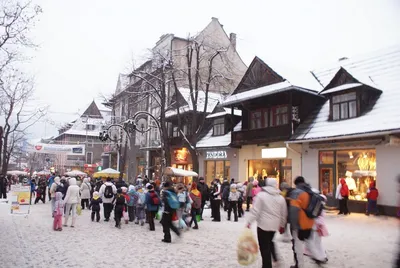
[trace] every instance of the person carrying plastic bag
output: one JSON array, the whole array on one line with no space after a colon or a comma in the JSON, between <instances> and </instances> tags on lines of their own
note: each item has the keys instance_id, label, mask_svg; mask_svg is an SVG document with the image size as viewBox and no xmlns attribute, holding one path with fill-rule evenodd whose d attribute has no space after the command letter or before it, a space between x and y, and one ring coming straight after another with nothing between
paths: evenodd
<instances>
[{"instance_id":1,"label":"person carrying plastic bag","mask_svg":"<svg viewBox=\"0 0 400 268\"><path fill-rule=\"evenodd\" d=\"M258 245L251 230L247 228L243 231L243 232L239 238L237 248L237 253L238 263L244 266L250 265L256 261L258 254Z\"/></svg>"},{"instance_id":2,"label":"person carrying plastic bag","mask_svg":"<svg viewBox=\"0 0 400 268\"><path fill-rule=\"evenodd\" d=\"M273 258L276 264L278 260L273 240L276 232L278 231L282 234L285 228L287 220L287 206L284 197L280 195L280 191L277 187L277 180L274 178L268 178L266 182L266 186L257 194L257 198L253 204L247 217L247 225L248 229L255 220L257 223L257 234L261 256L262 258L263 268L272 268L272 262L271 255Z\"/></svg>"}]
</instances>

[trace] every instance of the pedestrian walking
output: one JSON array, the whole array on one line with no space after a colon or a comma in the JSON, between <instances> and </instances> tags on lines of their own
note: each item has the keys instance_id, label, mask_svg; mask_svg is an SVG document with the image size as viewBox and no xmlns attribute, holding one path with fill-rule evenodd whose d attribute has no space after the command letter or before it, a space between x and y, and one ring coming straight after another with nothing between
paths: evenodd
<instances>
[{"instance_id":1,"label":"pedestrian walking","mask_svg":"<svg viewBox=\"0 0 400 268\"><path fill-rule=\"evenodd\" d=\"M93 197L92 197L90 202L89 209L91 209L91 217L92 223L95 219L95 215L96 217L96 221L99 222L100 220L100 205L102 202L101 196L100 196L99 192L95 191L93 194Z\"/></svg>"},{"instance_id":2,"label":"pedestrian walking","mask_svg":"<svg viewBox=\"0 0 400 268\"><path fill-rule=\"evenodd\" d=\"M53 214L54 219L53 220L53 227L54 231L62 231L62 218L64 210L64 202L62 199L62 193L57 191L52 199L52 200L55 199Z\"/></svg>"},{"instance_id":3,"label":"pedestrian walking","mask_svg":"<svg viewBox=\"0 0 400 268\"><path fill-rule=\"evenodd\" d=\"M349 214L348 205L349 189L346 183L345 179L341 178L340 181L340 183L337 188L336 193L336 197L339 201L339 211L338 215L344 214L345 215Z\"/></svg>"},{"instance_id":4,"label":"pedestrian walking","mask_svg":"<svg viewBox=\"0 0 400 268\"><path fill-rule=\"evenodd\" d=\"M228 221L232 220L231 219L231 214L233 210L234 217L234 221L237 222L238 220L238 201L240 197L240 192L237 191L237 185L233 183L233 184L230 185L230 192L228 198L228 203L229 201L228 208Z\"/></svg>"},{"instance_id":5,"label":"pedestrian walking","mask_svg":"<svg viewBox=\"0 0 400 268\"><path fill-rule=\"evenodd\" d=\"M161 204L161 200L158 194L155 190L153 185L149 184L147 188L148 192L146 194L145 203L147 210L149 225L149 226L150 231L155 231L155 226L154 219L159 208Z\"/></svg>"},{"instance_id":6,"label":"pedestrian walking","mask_svg":"<svg viewBox=\"0 0 400 268\"><path fill-rule=\"evenodd\" d=\"M76 215L77 205L80 201L79 190L79 186L78 186L75 178L71 178L67 181L69 182L69 186L64 200L66 205L65 204L66 209L64 225L65 227L68 226L69 212L71 211L72 216L72 220L71 227L75 226L76 219L77 213Z\"/></svg>"},{"instance_id":7,"label":"pedestrian walking","mask_svg":"<svg viewBox=\"0 0 400 268\"><path fill-rule=\"evenodd\" d=\"M111 178L107 178L107 180L100 188L100 189L99 193L101 197L103 202L104 214L104 221L109 221L110 216L113 209L113 203L114 196L117 192L116 186L112 183Z\"/></svg>"},{"instance_id":8,"label":"pedestrian walking","mask_svg":"<svg viewBox=\"0 0 400 268\"><path fill-rule=\"evenodd\" d=\"M172 240L170 230L172 230L179 238L180 234L180 233L178 229L172 224L172 220L173 214L177 213L176 212L176 209L179 208L179 202L176 193L171 184L168 180L167 182L164 183L163 190L161 194L161 198L164 205L164 210L162 216L161 222L163 227L164 239L163 237L162 242L167 243L171 243Z\"/></svg>"},{"instance_id":9,"label":"pedestrian walking","mask_svg":"<svg viewBox=\"0 0 400 268\"><path fill-rule=\"evenodd\" d=\"M46 199L46 183L44 178L41 178L39 181L36 191L36 195L35 204L36 204L40 201L42 201L45 205Z\"/></svg>"},{"instance_id":10,"label":"pedestrian walking","mask_svg":"<svg viewBox=\"0 0 400 268\"><path fill-rule=\"evenodd\" d=\"M135 189L135 186L131 185L130 185L128 189L128 193L127 194L129 198L128 203L127 201L128 217L130 222L134 222L135 218L136 205L137 203L138 198L137 193Z\"/></svg>"},{"instance_id":11,"label":"pedestrian walking","mask_svg":"<svg viewBox=\"0 0 400 268\"><path fill-rule=\"evenodd\" d=\"M126 200L125 202L125 197L122 193L122 189L120 188L121 189L117 189L117 194L116 194L112 203L114 205L115 205L114 211L115 227L119 229L121 229L121 218L123 217L123 213L125 208Z\"/></svg>"},{"instance_id":12,"label":"pedestrian walking","mask_svg":"<svg viewBox=\"0 0 400 268\"><path fill-rule=\"evenodd\" d=\"M91 197L91 192L92 188L90 184L89 178L85 178L84 177L83 182L80 187L81 201L81 205L82 209L85 209L85 204L88 209L89 207L89 201Z\"/></svg>"},{"instance_id":13,"label":"pedestrian walking","mask_svg":"<svg viewBox=\"0 0 400 268\"><path fill-rule=\"evenodd\" d=\"M253 178L251 177L249 177L246 189L246 211L249 211L250 207L250 204L252 203L252 199L253 195L252 197L253 182Z\"/></svg>"},{"instance_id":14,"label":"pedestrian walking","mask_svg":"<svg viewBox=\"0 0 400 268\"><path fill-rule=\"evenodd\" d=\"M201 192L199 191L196 183L194 181L191 186L190 194L189 195L192 201L193 201L191 205L191 220L188 225L190 229L193 222L194 224L193 230L194 229L199 229L197 219L197 215L200 215L201 204L202 200Z\"/></svg>"},{"instance_id":15,"label":"pedestrian walking","mask_svg":"<svg viewBox=\"0 0 400 268\"><path fill-rule=\"evenodd\" d=\"M220 179L215 179L214 186L214 192L212 193L214 200L212 208L213 212L212 212L214 217L212 221L216 222L220 222L221 220L220 212L221 200L221 186L219 180Z\"/></svg>"},{"instance_id":16,"label":"pedestrian walking","mask_svg":"<svg viewBox=\"0 0 400 268\"><path fill-rule=\"evenodd\" d=\"M203 220L203 213L206 202L209 200L209 189L203 177L201 177L199 178L199 182L197 186L197 187L201 194L202 199L201 202L201 206L200 210L201 220Z\"/></svg>"},{"instance_id":17,"label":"pedestrian walking","mask_svg":"<svg viewBox=\"0 0 400 268\"><path fill-rule=\"evenodd\" d=\"M282 234L286 225L287 217L287 207L285 199L280 195L280 191L277 187L277 180L269 177L266 183L267 186L263 187L261 192L258 193L257 198L254 202L247 219L247 225L248 229L255 220L257 223L257 234L261 256L262 256L262 268L272 268L272 258L277 265L278 259L275 245L273 241L276 232L278 231Z\"/></svg>"},{"instance_id":18,"label":"pedestrian walking","mask_svg":"<svg viewBox=\"0 0 400 268\"><path fill-rule=\"evenodd\" d=\"M139 224L139 221L142 227L145 223L145 204L146 198L143 187L141 186L137 186L136 193L137 197L136 208L135 210L136 214L136 219L135 224Z\"/></svg>"},{"instance_id":19,"label":"pedestrian walking","mask_svg":"<svg viewBox=\"0 0 400 268\"><path fill-rule=\"evenodd\" d=\"M0 198L7 199L7 185L8 185L6 177L4 175L0 175Z\"/></svg>"},{"instance_id":20,"label":"pedestrian walking","mask_svg":"<svg viewBox=\"0 0 400 268\"><path fill-rule=\"evenodd\" d=\"M55 198L57 188L61 185L60 178L58 176L54 178L54 182L52 184L50 188L51 201L51 205L52 215L54 216L55 202L56 201Z\"/></svg>"}]
</instances>

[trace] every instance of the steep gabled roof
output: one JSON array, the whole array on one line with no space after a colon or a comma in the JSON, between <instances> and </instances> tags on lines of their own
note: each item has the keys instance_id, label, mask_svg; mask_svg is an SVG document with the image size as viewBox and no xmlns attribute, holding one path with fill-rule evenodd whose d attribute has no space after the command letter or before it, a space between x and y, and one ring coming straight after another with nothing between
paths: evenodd
<instances>
[{"instance_id":1,"label":"steep gabled roof","mask_svg":"<svg viewBox=\"0 0 400 268\"><path fill-rule=\"evenodd\" d=\"M103 117L98 107L97 106L95 101L93 100L92 102L82 115L83 116L85 116L93 118L101 118Z\"/></svg>"},{"instance_id":2,"label":"steep gabled roof","mask_svg":"<svg viewBox=\"0 0 400 268\"><path fill-rule=\"evenodd\" d=\"M382 93L371 110L367 111L359 117L337 121L329 121L330 105L329 100L317 110L297 128L291 139L295 142L301 142L317 140L332 139L340 137L355 137L367 134L378 134L382 132L388 132L395 133L400 132L400 111L399 107L400 95L400 46L380 50L379 51L338 62L329 67L319 70L312 71L316 78L326 87L337 73L342 66L351 74L355 73L359 74L363 77L369 77L370 79Z\"/></svg>"}]
</instances>

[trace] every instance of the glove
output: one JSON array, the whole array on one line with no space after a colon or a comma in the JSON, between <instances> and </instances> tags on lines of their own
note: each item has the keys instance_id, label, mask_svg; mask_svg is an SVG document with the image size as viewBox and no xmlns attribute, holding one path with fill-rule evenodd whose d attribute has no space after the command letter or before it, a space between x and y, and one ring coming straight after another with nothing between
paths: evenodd
<instances>
[{"instance_id":1,"label":"glove","mask_svg":"<svg viewBox=\"0 0 400 268\"><path fill-rule=\"evenodd\" d=\"M279 232L281 234L283 234L285 232L285 228L284 227L280 227Z\"/></svg>"}]
</instances>

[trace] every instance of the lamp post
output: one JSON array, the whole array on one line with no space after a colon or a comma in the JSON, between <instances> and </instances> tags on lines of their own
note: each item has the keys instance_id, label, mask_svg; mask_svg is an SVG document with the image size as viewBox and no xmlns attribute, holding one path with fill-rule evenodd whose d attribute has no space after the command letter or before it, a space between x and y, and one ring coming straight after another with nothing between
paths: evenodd
<instances>
[{"instance_id":1,"label":"lamp post","mask_svg":"<svg viewBox=\"0 0 400 268\"><path fill-rule=\"evenodd\" d=\"M146 111L137 111L132 117L121 124L112 124L104 131L99 133L99 139L104 142L108 140L118 143L123 140L117 136L113 136L109 133L112 128L116 127L122 130L126 135L125 145L123 159L124 167L126 162L127 149L128 145L130 148L130 135L134 132L138 132L143 134L149 131L154 127L150 125L146 126L147 120L143 118L138 118L142 115L146 115L152 118L156 124L157 129L160 133L161 149L162 158L161 165L161 172L162 174L164 169L165 163L165 153L163 145L161 129L160 123L158 121L152 114ZM120 177L122 179L123 171L119 170L120 172Z\"/></svg>"}]
</instances>

